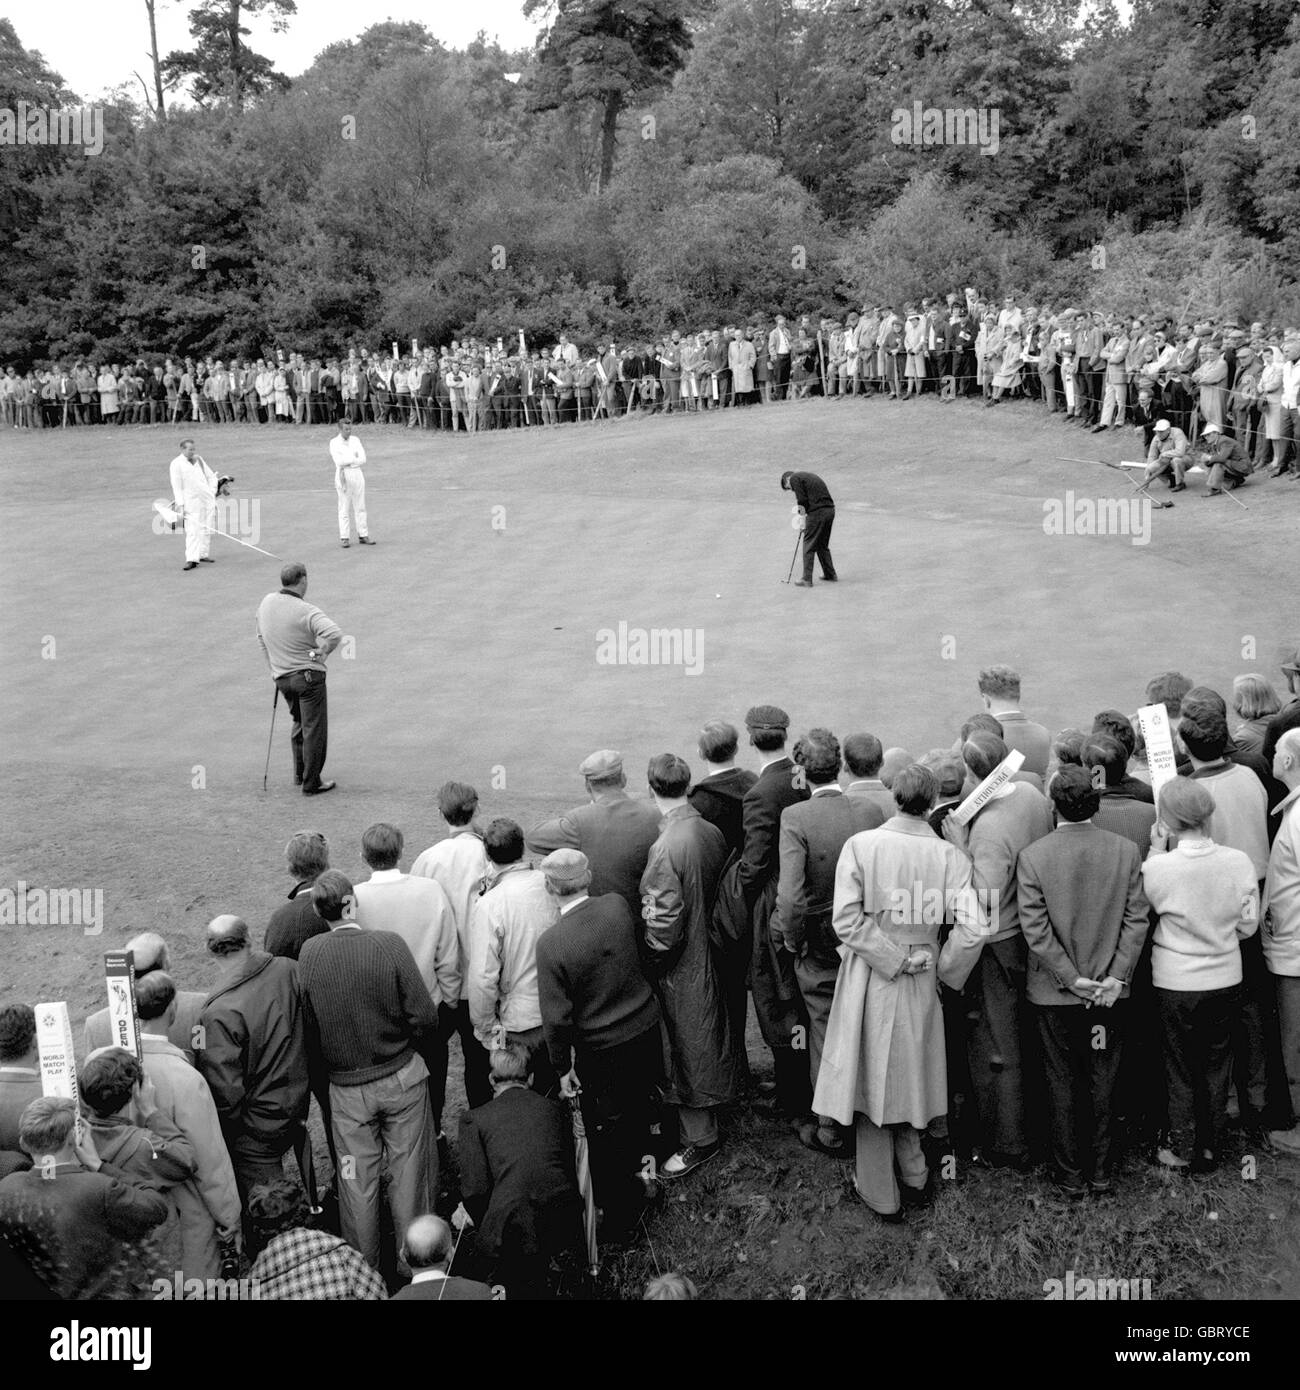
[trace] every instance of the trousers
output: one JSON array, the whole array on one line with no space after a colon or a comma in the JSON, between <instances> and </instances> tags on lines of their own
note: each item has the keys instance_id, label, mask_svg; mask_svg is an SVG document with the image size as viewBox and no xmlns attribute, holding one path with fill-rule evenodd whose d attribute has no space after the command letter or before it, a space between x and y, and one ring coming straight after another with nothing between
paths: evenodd
<instances>
[{"instance_id":1,"label":"trousers","mask_svg":"<svg viewBox=\"0 0 1300 1390\"><path fill-rule=\"evenodd\" d=\"M351 515L355 515L357 533L359 537L368 536L368 530L365 501L365 481L362 469L354 464L340 469L337 474L338 516L340 538L349 540L351 529Z\"/></svg>"},{"instance_id":2,"label":"trousers","mask_svg":"<svg viewBox=\"0 0 1300 1390\"><path fill-rule=\"evenodd\" d=\"M437 1189L438 1154L428 1102L427 1067L416 1054L395 1073L378 1080L350 1086L330 1085L331 1110L340 1165L338 1188L342 1236L359 1251L372 1267L378 1267L380 1252L379 1200L381 1172L386 1164L389 1176L389 1198L398 1245L413 1218L431 1210Z\"/></svg>"},{"instance_id":3,"label":"trousers","mask_svg":"<svg viewBox=\"0 0 1300 1390\"><path fill-rule=\"evenodd\" d=\"M803 545L803 577L807 582L813 579L814 560L820 563L823 575L827 579L837 578L829 546L829 542L835 516L834 506L811 511L806 515Z\"/></svg>"},{"instance_id":4,"label":"trousers","mask_svg":"<svg viewBox=\"0 0 1300 1390\"><path fill-rule=\"evenodd\" d=\"M291 743L296 781L301 783L305 793L319 789L326 756L328 727L326 681L325 672L301 670L288 673L276 679L275 683L288 706L292 721Z\"/></svg>"}]
</instances>

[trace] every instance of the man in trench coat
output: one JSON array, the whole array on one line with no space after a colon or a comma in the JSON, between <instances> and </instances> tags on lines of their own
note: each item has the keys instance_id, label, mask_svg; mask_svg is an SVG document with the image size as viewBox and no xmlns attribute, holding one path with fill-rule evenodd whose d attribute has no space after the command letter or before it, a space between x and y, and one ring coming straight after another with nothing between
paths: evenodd
<instances>
[{"instance_id":1,"label":"man in trench coat","mask_svg":"<svg viewBox=\"0 0 1300 1390\"><path fill-rule=\"evenodd\" d=\"M947 1108L944 1031L936 978L958 989L978 957L987 921L973 886L970 862L953 846L935 836L925 817L938 795L936 779L929 769L914 763L895 776L893 794L899 812L878 829L860 832L846 842L837 864L832 925L841 942L841 961L814 1098L815 1111L846 1125L856 1120L856 1191L866 1205L886 1222L901 1219L901 1205L921 1205L930 1198L930 1177L921 1144L921 1131ZM945 918L955 926L940 954L939 929Z\"/></svg>"},{"instance_id":2,"label":"man in trench coat","mask_svg":"<svg viewBox=\"0 0 1300 1390\"><path fill-rule=\"evenodd\" d=\"M715 1108L737 1098L737 1075L728 1010L711 943L710 919L727 853L725 838L686 801L690 780L690 767L674 754L661 754L650 760L648 782L663 819L661 833L652 848L641 884L646 943L651 957L651 975L656 978L667 1042L669 1082L667 1100L678 1107L681 1147L660 1168L664 1179L679 1177L715 1157L721 1148Z\"/></svg>"}]
</instances>

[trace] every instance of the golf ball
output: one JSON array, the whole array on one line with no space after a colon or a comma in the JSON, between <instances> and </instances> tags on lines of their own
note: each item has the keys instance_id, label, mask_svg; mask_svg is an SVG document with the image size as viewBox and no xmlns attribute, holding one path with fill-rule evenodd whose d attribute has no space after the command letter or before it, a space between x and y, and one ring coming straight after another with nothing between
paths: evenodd
<instances>
[{"instance_id":1,"label":"golf ball","mask_svg":"<svg viewBox=\"0 0 1300 1390\"><path fill-rule=\"evenodd\" d=\"M719 592L718 594L714 594L716 599L720 599L721 596Z\"/></svg>"}]
</instances>

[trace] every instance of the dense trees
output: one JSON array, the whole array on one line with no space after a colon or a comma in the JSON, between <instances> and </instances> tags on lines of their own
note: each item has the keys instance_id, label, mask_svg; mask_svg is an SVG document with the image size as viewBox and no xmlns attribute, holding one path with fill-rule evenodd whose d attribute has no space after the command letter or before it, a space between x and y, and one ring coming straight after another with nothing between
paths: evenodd
<instances>
[{"instance_id":1,"label":"dense trees","mask_svg":"<svg viewBox=\"0 0 1300 1390\"><path fill-rule=\"evenodd\" d=\"M200 105L171 104L164 123L146 82L146 109L123 97L106 111L103 154L40 145L0 149L0 227L6 242L0 289L0 362L78 351L251 351L277 342L321 350L348 341L441 340L464 328L486 335L627 334L781 309L795 313L997 283L1050 301L1300 320L1300 23L1291 0L1138 0L1128 26L1103 2L1081 24L1076 0L553 0L536 53L507 53L481 36L464 51L448 51L419 24L386 21L329 48L287 88L243 45L241 15L266 8L288 20L291 0L201 0L186 76ZM0 20L0 108L74 103L54 68ZM997 113L997 153L966 145L899 142L895 114L915 107Z\"/></svg>"}]
</instances>

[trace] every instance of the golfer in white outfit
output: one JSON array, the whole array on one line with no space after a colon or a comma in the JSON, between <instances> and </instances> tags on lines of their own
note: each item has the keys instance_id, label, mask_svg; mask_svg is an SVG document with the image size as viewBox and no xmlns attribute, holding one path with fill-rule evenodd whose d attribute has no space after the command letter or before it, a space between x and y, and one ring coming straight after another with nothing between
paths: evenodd
<instances>
[{"instance_id":1,"label":"golfer in white outfit","mask_svg":"<svg viewBox=\"0 0 1300 1390\"><path fill-rule=\"evenodd\" d=\"M340 423L339 432L330 442L330 453L335 466L335 485L338 496L338 519L342 546L347 549L350 544L351 521L350 512L354 514L359 541L362 545L375 544L368 535L365 505L365 483L361 465L366 462L365 452L359 440L351 435L351 423L345 420Z\"/></svg>"},{"instance_id":2,"label":"golfer in white outfit","mask_svg":"<svg viewBox=\"0 0 1300 1390\"><path fill-rule=\"evenodd\" d=\"M170 463L170 479L175 510L183 517L185 529L185 570L195 569L198 563L214 563L209 556L210 542L216 519L216 504L217 476L197 452L192 439L181 440L181 453Z\"/></svg>"}]
</instances>

